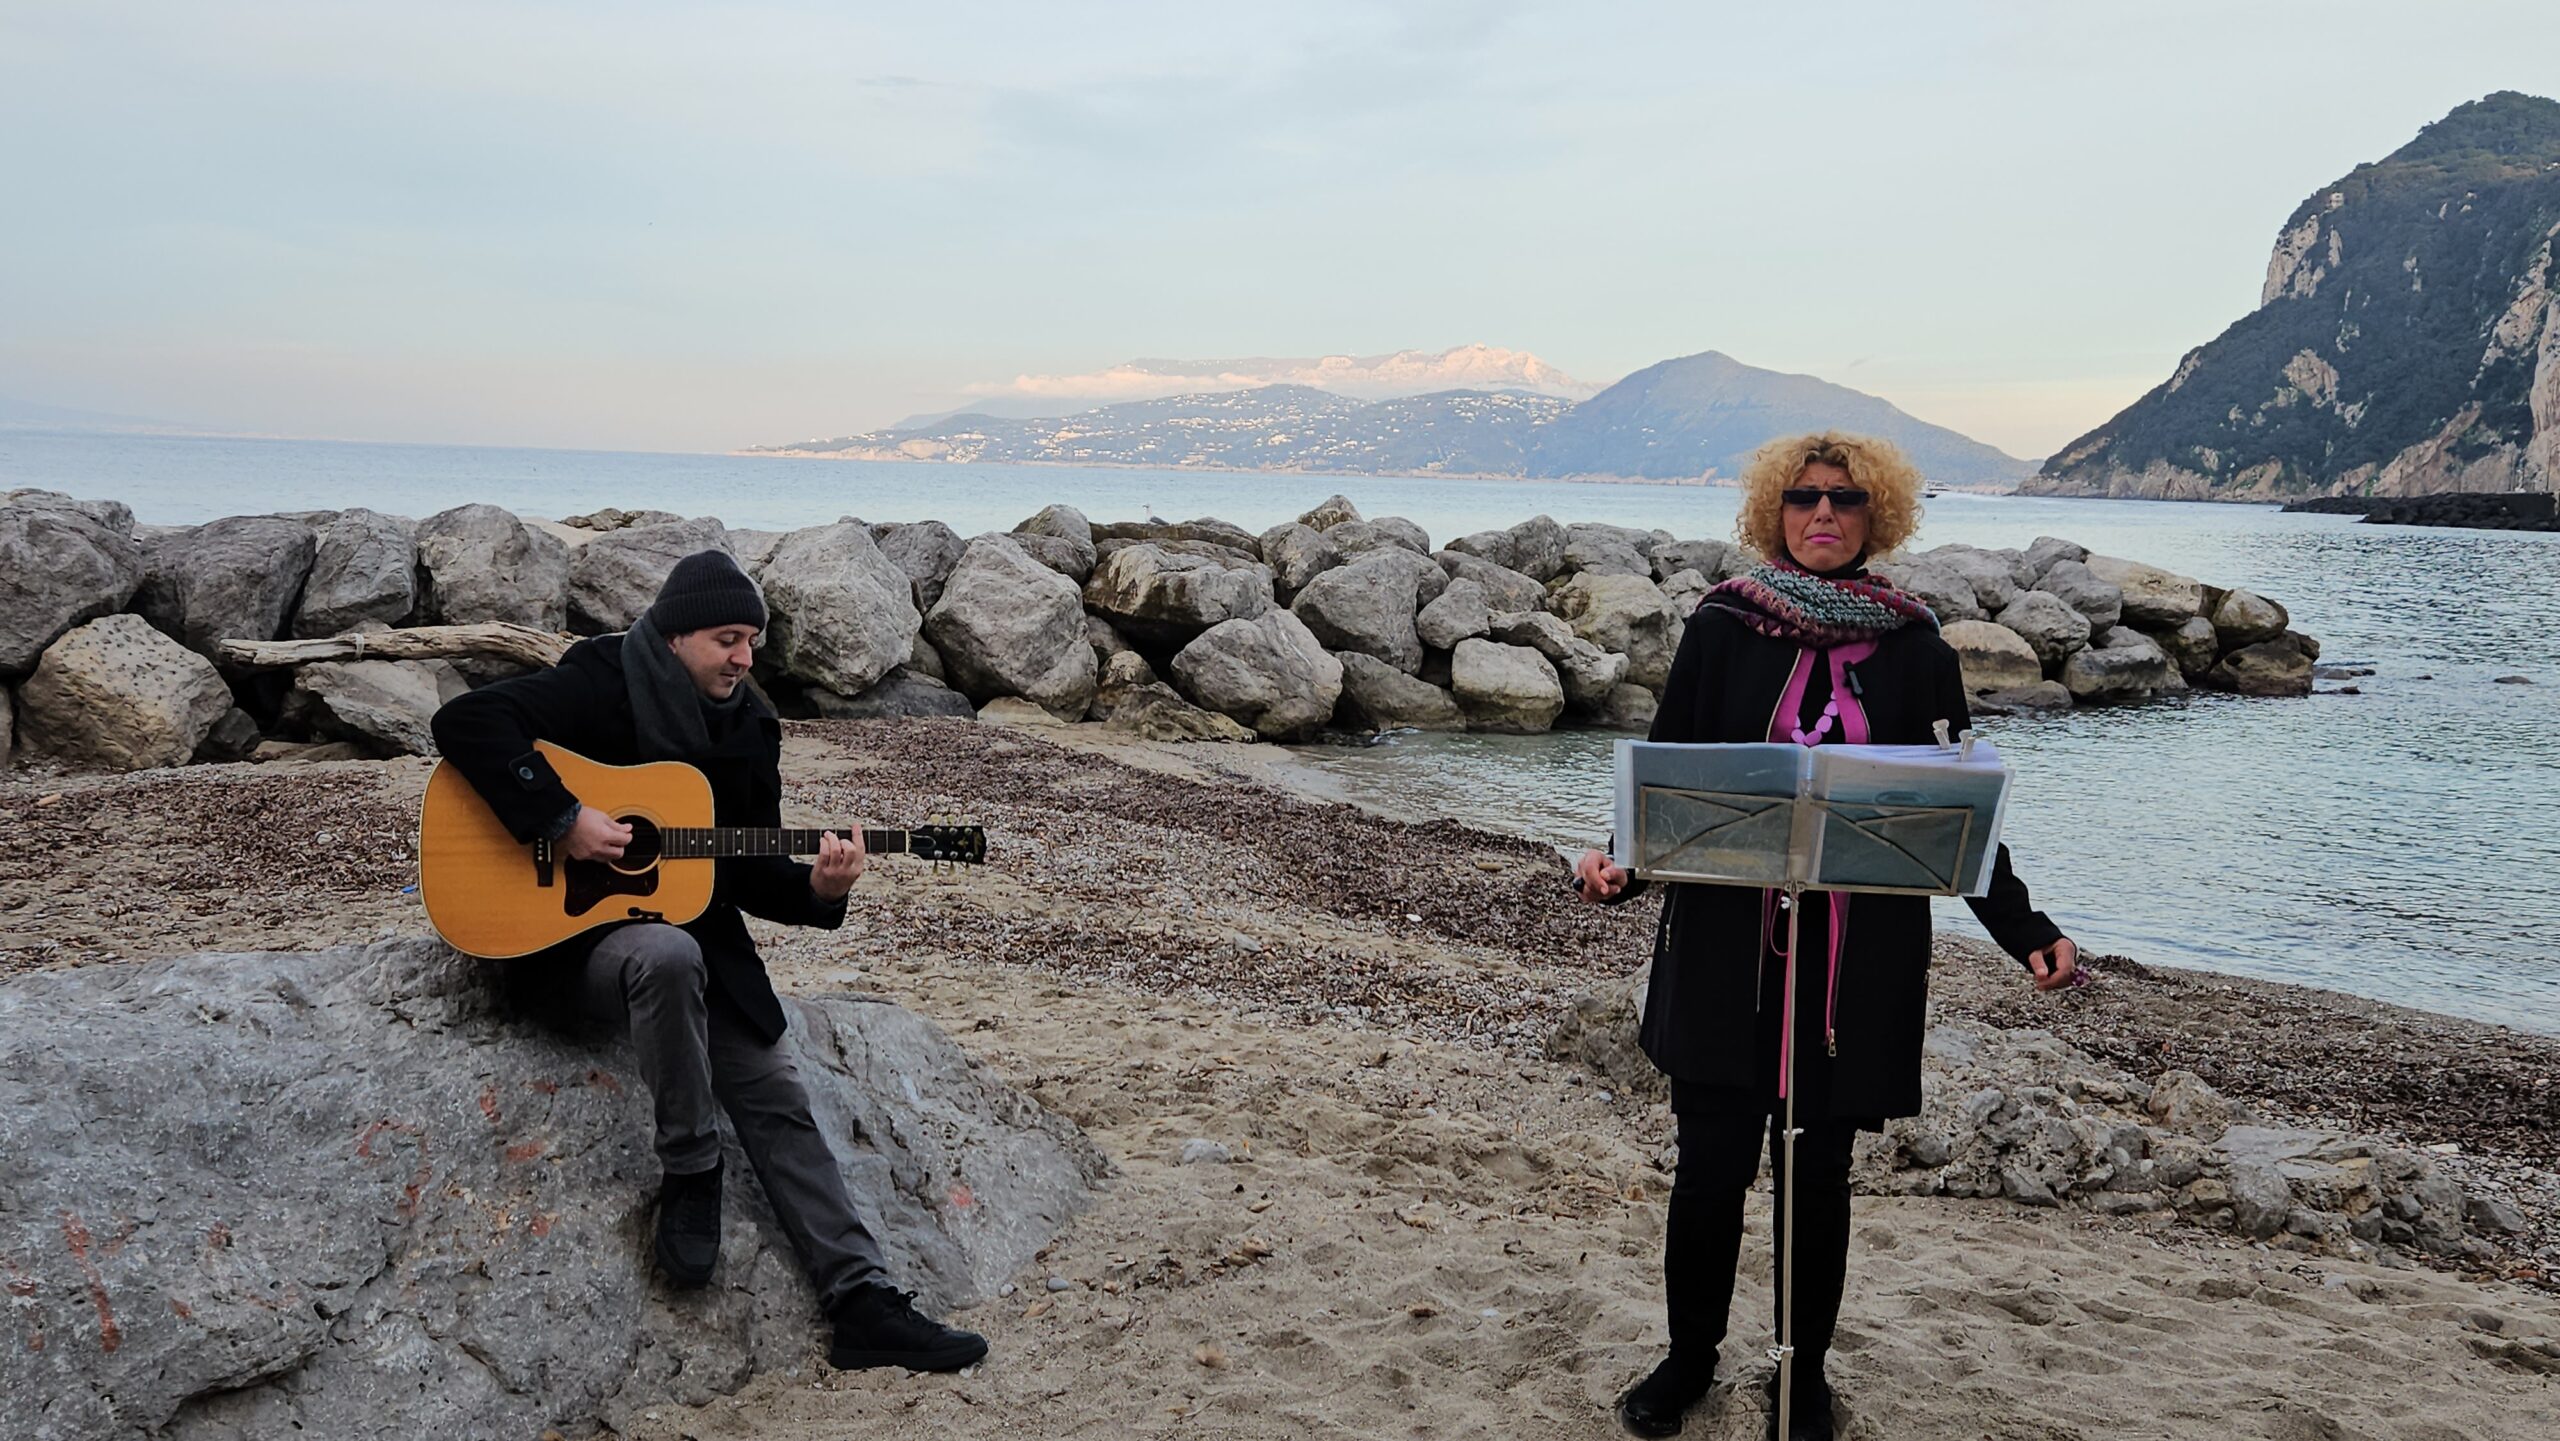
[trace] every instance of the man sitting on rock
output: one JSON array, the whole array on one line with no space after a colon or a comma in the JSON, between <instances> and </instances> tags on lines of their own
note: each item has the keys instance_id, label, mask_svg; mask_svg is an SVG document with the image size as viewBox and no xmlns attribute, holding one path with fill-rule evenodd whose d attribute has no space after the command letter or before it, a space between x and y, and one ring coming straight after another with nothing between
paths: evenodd
<instances>
[{"instance_id":1,"label":"man sitting on rock","mask_svg":"<svg viewBox=\"0 0 2560 1441\"><path fill-rule=\"evenodd\" d=\"M787 1021L740 911L778 922L835 929L866 859L858 836L826 836L814 867L776 856L720 859L711 906L686 926L641 922L592 933L517 963L520 995L628 1033L655 1107L655 1145L663 1170L654 1250L667 1279L681 1289L707 1285L718 1261L724 1164L715 1108L725 1110L835 1329L828 1359L839 1368L898 1365L918 1370L956 1371L986 1354L983 1338L922 1317L888 1279L877 1242L858 1214L782 1041ZM684 760L708 777L720 826L779 826L780 722L746 678L767 612L757 588L726 553L708 550L681 559L643 617L626 634L597 636L574 645L555 668L479 688L446 704L432 721L436 743L519 840L547 837L572 860L608 862L622 858L632 829L575 798L532 743L540 738L606 764Z\"/></svg>"}]
</instances>

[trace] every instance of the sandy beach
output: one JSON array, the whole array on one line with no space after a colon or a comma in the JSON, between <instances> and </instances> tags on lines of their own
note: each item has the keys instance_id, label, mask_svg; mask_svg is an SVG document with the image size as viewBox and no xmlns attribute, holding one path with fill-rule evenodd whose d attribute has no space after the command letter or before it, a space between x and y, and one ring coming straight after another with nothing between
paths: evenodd
<instances>
[{"instance_id":1,"label":"sandy beach","mask_svg":"<svg viewBox=\"0 0 2560 1441\"><path fill-rule=\"evenodd\" d=\"M793 725L784 764L794 824L964 813L991 827L993 865L955 874L884 860L864 879L842 932L759 931L784 986L883 993L941 1024L985 1067L1086 1129L1117 1166L1099 1199L1002 1298L965 1315L994 1345L989 1362L954 1378L857 1373L763 1378L703 1411L665 1408L633 1425L633 1436L829 1438L893 1427L947 1436L1612 1436L1611 1403L1661 1346L1658 1270L1672 1128L1667 1112L1543 1050L1570 1002L1642 962L1652 914L1571 906L1547 848L1450 824L1384 818L1308 792L1308 774L1273 747L1155 747L1073 731L917 722ZM1933 1001L1942 1021L2046 1029L2137 1076L2185 1067L2273 1120L2346 1125L2418 1149L2515 1197L2532 1224L2488 1261L2353 1260L2243 1243L2224 1232L1987 1200L1862 1196L1835 1370L1847 1437L2463 1438L2560 1436L2558 1042L2336 995L2099 959L2095 986L2035 997L2005 959L1944 940ZM415 809L426 761L195 767L126 777L0 776L0 985L13 972L227 948L307 948L422 926L409 886ZM1755 1196L1726 1378L1687 1434L1758 1436L1767 1303L1766 1196Z\"/></svg>"}]
</instances>

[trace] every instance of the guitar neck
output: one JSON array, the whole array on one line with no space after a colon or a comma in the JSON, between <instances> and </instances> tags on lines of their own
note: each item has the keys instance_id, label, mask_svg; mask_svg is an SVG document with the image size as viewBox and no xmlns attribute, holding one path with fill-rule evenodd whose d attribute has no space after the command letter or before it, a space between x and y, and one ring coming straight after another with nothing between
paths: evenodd
<instances>
[{"instance_id":1,"label":"guitar neck","mask_svg":"<svg viewBox=\"0 0 2560 1441\"><path fill-rule=\"evenodd\" d=\"M850 835L852 827L807 828L696 827L692 828L664 828L659 832L662 856L669 859L810 855L819 852L822 835ZM909 832L902 829L864 829L860 831L866 852L873 854L902 854L909 851Z\"/></svg>"}]
</instances>

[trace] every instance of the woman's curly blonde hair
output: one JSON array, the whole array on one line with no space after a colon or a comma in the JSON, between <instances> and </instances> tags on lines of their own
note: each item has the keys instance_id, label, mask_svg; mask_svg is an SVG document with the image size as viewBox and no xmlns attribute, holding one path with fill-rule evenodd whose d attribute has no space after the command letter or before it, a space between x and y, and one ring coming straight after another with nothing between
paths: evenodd
<instances>
[{"instance_id":1,"label":"woman's curly blonde hair","mask_svg":"<svg viewBox=\"0 0 2560 1441\"><path fill-rule=\"evenodd\" d=\"M1844 469L1853 485L1869 492L1867 545L1861 561L1888 556L1918 531L1924 478L1905 454L1889 441L1835 430L1776 439L1757 449L1738 479L1743 495L1735 531L1741 542L1771 561L1785 555L1782 491L1795 485L1808 465L1825 464Z\"/></svg>"}]
</instances>

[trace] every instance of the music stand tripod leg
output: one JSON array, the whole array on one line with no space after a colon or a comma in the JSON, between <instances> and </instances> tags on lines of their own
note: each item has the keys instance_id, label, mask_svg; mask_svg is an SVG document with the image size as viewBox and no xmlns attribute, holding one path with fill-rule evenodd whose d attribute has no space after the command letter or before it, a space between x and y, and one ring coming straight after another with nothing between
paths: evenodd
<instances>
[{"instance_id":1,"label":"music stand tripod leg","mask_svg":"<svg viewBox=\"0 0 2560 1441\"><path fill-rule=\"evenodd\" d=\"M1788 919L1781 1022L1783 1063L1781 1148L1783 1158L1779 1189L1779 1255L1778 1260L1779 1318L1775 1344L1768 1353L1776 1365L1776 1434L1782 1441L1790 1435L1794 1347L1792 1343L1795 1227L1792 1202L1797 1173L1796 1142L1801 1130L1796 1123L1796 1058L1794 1000L1797 993L1797 950L1802 889L1792 884L1785 890Z\"/></svg>"}]
</instances>

